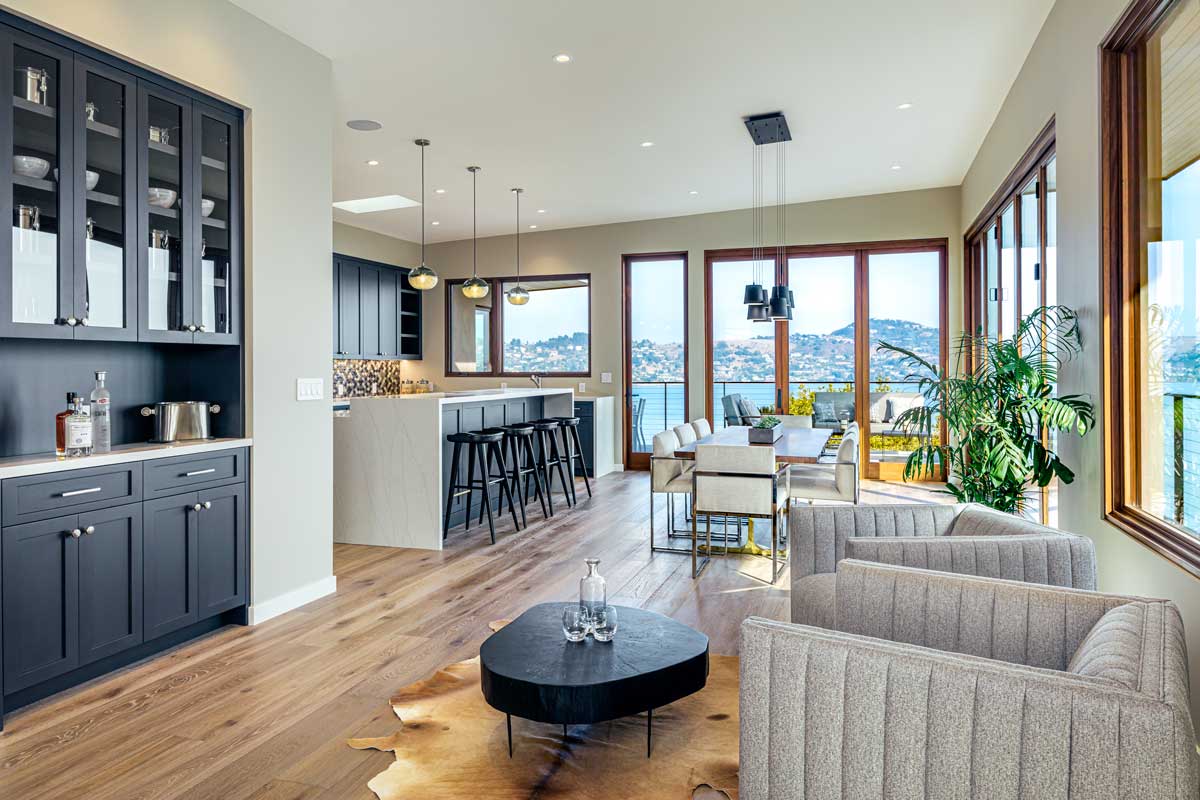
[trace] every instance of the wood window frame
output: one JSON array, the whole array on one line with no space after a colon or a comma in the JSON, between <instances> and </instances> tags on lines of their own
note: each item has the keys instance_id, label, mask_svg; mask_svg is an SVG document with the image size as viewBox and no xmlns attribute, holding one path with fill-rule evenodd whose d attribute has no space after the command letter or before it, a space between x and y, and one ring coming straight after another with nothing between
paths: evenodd
<instances>
[{"instance_id":1,"label":"wood window frame","mask_svg":"<svg viewBox=\"0 0 1200 800\"><path fill-rule=\"evenodd\" d=\"M787 246L780 261L777 249L768 247L764 253L749 247L705 250L704 275L705 372L704 377L705 409L708 419L714 419L713 370L713 301L712 272L714 262L759 260L773 265L773 281L786 283L788 279L788 261L794 257L849 256L854 257L854 322L856 330L869 330L869 263L871 255L937 252L939 257L939 290L941 297L939 316L939 368L945 373L949 363L949 238L942 237L898 240ZM859 391L858 387L870 387L870 341L869 336L855 336L855 420L869 419L869 391ZM781 399L779 378L782 374L790 384L787 324L786 320L774 322L777 408ZM881 462L870 461L870 435L860 438L861 463L865 465L863 477L892 479L894 475L880 476ZM946 423L943 418L940 427L942 442L948 438Z\"/></svg>"},{"instance_id":2,"label":"wood window frame","mask_svg":"<svg viewBox=\"0 0 1200 800\"><path fill-rule=\"evenodd\" d=\"M489 294L493 299L490 318L490 362L492 369L488 371L468 372L453 370L453 361L451 307L452 291L459 291L467 278L448 279L444 283L444 367L445 377L529 377L536 375L543 377L591 377L593 362L593 313L592 294L594 283L591 273L563 273L565 274L529 275L521 276L519 280L529 284L543 281L587 279L588 301L588 362L586 371L536 372L503 370L503 328L504 308L500 305L506 302L502 289L504 283L518 281L517 275L485 278L489 285Z\"/></svg>"},{"instance_id":3,"label":"wood window frame","mask_svg":"<svg viewBox=\"0 0 1200 800\"><path fill-rule=\"evenodd\" d=\"M689 278L689 260L687 251L667 251L661 252L622 254L622 335L624 391L623 398L624 442L623 444L626 469L649 470L651 453L632 452L632 392L633 382L632 367L631 268L632 264L643 261L681 260L683 265L683 315L684 409L685 421L690 421L690 405L689 338L688 334L689 316L688 306Z\"/></svg>"},{"instance_id":4,"label":"wood window frame","mask_svg":"<svg viewBox=\"0 0 1200 800\"><path fill-rule=\"evenodd\" d=\"M1200 539L1139 507L1140 446L1139 355L1141 308L1141 260L1146 241L1142 215L1147 170L1144 161L1146 134L1145 101L1146 81L1144 44L1172 10L1175 0L1135 0L1100 46L1101 324L1104 467L1104 518L1126 534L1192 574L1200 577Z\"/></svg>"}]
</instances>

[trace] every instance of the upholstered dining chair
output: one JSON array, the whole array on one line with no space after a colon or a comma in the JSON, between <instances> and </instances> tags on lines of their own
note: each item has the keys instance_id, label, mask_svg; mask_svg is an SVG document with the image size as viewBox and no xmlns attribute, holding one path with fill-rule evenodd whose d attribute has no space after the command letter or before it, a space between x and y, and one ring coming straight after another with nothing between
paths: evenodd
<instances>
[{"instance_id":1,"label":"upholstered dining chair","mask_svg":"<svg viewBox=\"0 0 1200 800\"><path fill-rule=\"evenodd\" d=\"M676 495L683 495L686 501L691 496L693 488L691 477L694 462L674 455L681 443L673 430L666 430L654 435L650 462L651 482L650 505L650 528L651 552L672 552L690 555L691 549L669 547L669 540L675 532L674 522L676 517L674 499ZM656 494L667 494L667 530L668 546L658 546L655 542L655 509L654 502Z\"/></svg>"},{"instance_id":2,"label":"upholstered dining chair","mask_svg":"<svg viewBox=\"0 0 1200 800\"><path fill-rule=\"evenodd\" d=\"M712 434L712 427L708 420L703 418L699 418L690 423L698 439L703 438Z\"/></svg>"},{"instance_id":3,"label":"upholstered dining chair","mask_svg":"<svg viewBox=\"0 0 1200 800\"><path fill-rule=\"evenodd\" d=\"M776 581L780 565L777 556L780 518L788 507L787 465L777 469L774 448L769 446L725 445L701 445L696 446L696 463L691 475L693 485L692 498L692 562L693 578L697 578L712 556L712 516L765 519L771 520L771 584ZM705 517L705 552L703 560L699 560L698 518L701 514Z\"/></svg>"},{"instance_id":4,"label":"upholstered dining chair","mask_svg":"<svg viewBox=\"0 0 1200 800\"><path fill-rule=\"evenodd\" d=\"M791 467L790 499L808 500L810 504L815 500L839 501L857 505L860 498L860 482L861 478L859 436L858 427L852 424L843 435L833 463L796 464Z\"/></svg>"},{"instance_id":5,"label":"upholstered dining chair","mask_svg":"<svg viewBox=\"0 0 1200 800\"><path fill-rule=\"evenodd\" d=\"M677 438L681 447L692 443L696 441L698 437L694 427L689 423L684 423L674 427L673 431Z\"/></svg>"}]
</instances>

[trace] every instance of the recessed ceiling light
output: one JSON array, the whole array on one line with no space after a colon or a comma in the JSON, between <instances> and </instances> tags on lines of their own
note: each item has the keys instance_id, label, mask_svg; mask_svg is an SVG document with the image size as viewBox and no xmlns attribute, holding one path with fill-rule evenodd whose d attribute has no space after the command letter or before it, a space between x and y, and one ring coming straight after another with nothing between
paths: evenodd
<instances>
[{"instance_id":1,"label":"recessed ceiling light","mask_svg":"<svg viewBox=\"0 0 1200 800\"><path fill-rule=\"evenodd\" d=\"M446 190L443 188L437 188L439 189L435 189L435 193L438 194L445 194Z\"/></svg>"},{"instance_id":2,"label":"recessed ceiling light","mask_svg":"<svg viewBox=\"0 0 1200 800\"><path fill-rule=\"evenodd\" d=\"M546 213L546 209L537 209L537 211L536 213L542 214Z\"/></svg>"},{"instance_id":3,"label":"recessed ceiling light","mask_svg":"<svg viewBox=\"0 0 1200 800\"><path fill-rule=\"evenodd\" d=\"M382 196L334 202L333 206L339 209L358 214L412 207L421 205L418 201L399 195Z\"/></svg>"},{"instance_id":4,"label":"recessed ceiling light","mask_svg":"<svg viewBox=\"0 0 1200 800\"><path fill-rule=\"evenodd\" d=\"M690 189L689 194L694 196L699 194L700 193L696 190L691 190Z\"/></svg>"},{"instance_id":5,"label":"recessed ceiling light","mask_svg":"<svg viewBox=\"0 0 1200 800\"><path fill-rule=\"evenodd\" d=\"M536 229L538 226L536 224L532 224L528 226L531 229Z\"/></svg>"},{"instance_id":6,"label":"recessed ceiling light","mask_svg":"<svg viewBox=\"0 0 1200 800\"><path fill-rule=\"evenodd\" d=\"M433 221L432 220L431 225L435 226L439 226L440 225L440 221Z\"/></svg>"},{"instance_id":7,"label":"recessed ceiling light","mask_svg":"<svg viewBox=\"0 0 1200 800\"><path fill-rule=\"evenodd\" d=\"M895 163L891 165L891 170L896 171L898 171L902 169L902 165L899 163Z\"/></svg>"},{"instance_id":8,"label":"recessed ceiling light","mask_svg":"<svg viewBox=\"0 0 1200 800\"><path fill-rule=\"evenodd\" d=\"M378 166L380 162L377 160L373 159L365 161L366 165L371 166Z\"/></svg>"},{"instance_id":9,"label":"recessed ceiling light","mask_svg":"<svg viewBox=\"0 0 1200 800\"><path fill-rule=\"evenodd\" d=\"M903 102L896 106L897 110L908 110L913 108L913 103L909 102Z\"/></svg>"},{"instance_id":10,"label":"recessed ceiling light","mask_svg":"<svg viewBox=\"0 0 1200 800\"><path fill-rule=\"evenodd\" d=\"M640 146L644 148L646 148L653 147L655 143L652 141L643 141Z\"/></svg>"},{"instance_id":11,"label":"recessed ceiling light","mask_svg":"<svg viewBox=\"0 0 1200 800\"><path fill-rule=\"evenodd\" d=\"M357 131L376 131L382 129L382 124L375 120L363 119L353 119L346 122L347 127Z\"/></svg>"},{"instance_id":12,"label":"recessed ceiling light","mask_svg":"<svg viewBox=\"0 0 1200 800\"><path fill-rule=\"evenodd\" d=\"M566 53L559 53L554 56L554 60L556 63L563 64L570 63L572 60L572 56Z\"/></svg>"}]
</instances>

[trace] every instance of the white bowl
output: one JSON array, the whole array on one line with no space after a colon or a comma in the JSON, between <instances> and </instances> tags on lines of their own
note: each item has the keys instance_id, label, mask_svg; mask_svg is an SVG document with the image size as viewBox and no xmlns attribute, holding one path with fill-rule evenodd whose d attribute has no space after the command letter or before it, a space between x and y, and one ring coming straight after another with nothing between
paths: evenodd
<instances>
[{"instance_id":1,"label":"white bowl","mask_svg":"<svg viewBox=\"0 0 1200 800\"><path fill-rule=\"evenodd\" d=\"M161 208L170 208L174 206L177 198L177 191L159 187L148 187L148 201L149 205Z\"/></svg>"},{"instance_id":2,"label":"white bowl","mask_svg":"<svg viewBox=\"0 0 1200 800\"><path fill-rule=\"evenodd\" d=\"M201 203L201 212L203 217L207 218L212 214L215 208L215 201L207 198L202 198Z\"/></svg>"},{"instance_id":3,"label":"white bowl","mask_svg":"<svg viewBox=\"0 0 1200 800\"><path fill-rule=\"evenodd\" d=\"M26 177L41 179L50 171L50 164L47 160L37 157L18 155L13 155L13 171L17 174Z\"/></svg>"},{"instance_id":4,"label":"white bowl","mask_svg":"<svg viewBox=\"0 0 1200 800\"><path fill-rule=\"evenodd\" d=\"M98 172L90 170L85 170L86 180L86 189L90 191L94 189L98 184L101 175Z\"/></svg>"}]
</instances>

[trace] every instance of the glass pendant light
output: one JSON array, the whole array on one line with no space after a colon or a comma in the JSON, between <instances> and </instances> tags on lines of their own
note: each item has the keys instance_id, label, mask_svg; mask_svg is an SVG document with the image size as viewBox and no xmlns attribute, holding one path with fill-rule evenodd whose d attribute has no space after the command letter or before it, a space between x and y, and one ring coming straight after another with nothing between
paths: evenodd
<instances>
[{"instance_id":1,"label":"glass pendant light","mask_svg":"<svg viewBox=\"0 0 1200 800\"><path fill-rule=\"evenodd\" d=\"M515 236L516 246L516 284L506 292L506 296L509 303L513 305L520 306L527 304L530 299L530 293L520 284L520 208L519 201L523 188L512 188L516 203L516 232Z\"/></svg>"},{"instance_id":2,"label":"glass pendant light","mask_svg":"<svg viewBox=\"0 0 1200 800\"><path fill-rule=\"evenodd\" d=\"M462 284L462 294L471 299L480 299L488 295L489 289L488 283L477 276L477 236L476 232L477 224L476 179L477 173L481 168L477 166L469 166L468 171L472 173L473 191L472 201L473 211L472 253L473 261L473 276Z\"/></svg>"},{"instance_id":3,"label":"glass pendant light","mask_svg":"<svg viewBox=\"0 0 1200 800\"><path fill-rule=\"evenodd\" d=\"M421 148L421 262L420 266L411 270L408 276L409 285L418 290L428 290L434 288L438 282L438 274L425 264L425 149L431 142L426 139L417 139L413 142Z\"/></svg>"}]
</instances>

